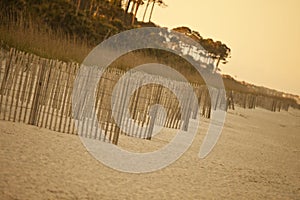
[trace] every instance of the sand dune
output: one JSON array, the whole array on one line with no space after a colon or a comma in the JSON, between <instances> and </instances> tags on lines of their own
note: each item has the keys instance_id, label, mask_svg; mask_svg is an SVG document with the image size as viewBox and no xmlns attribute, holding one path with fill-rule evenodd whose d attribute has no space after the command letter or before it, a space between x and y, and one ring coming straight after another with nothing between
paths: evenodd
<instances>
[{"instance_id":1,"label":"sand dune","mask_svg":"<svg viewBox=\"0 0 300 200\"><path fill-rule=\"evenodd\" d=\"M0 199L224 199L300 199L300 110L291 110L287 112L274 113L260 109L252 110L238 109L234 111L229 111L222 134L217 144L209 156L202 160L198 158L199 149L204 137L208 122L207 118L202 120L198 134L189 150L178 160L166 168L155 172L143 174L132 174L119 172L109 168L93 158L86 150L77 136L54 132L48 130L13 122L0 121L0 133L1 149L0 158L1 164L0 181ZM172 136L172 131L165 129L151 141L125 137L120 138L120 146L127 149L140 152L154 150L166 144Z\"/></svg>"}]
</instances>

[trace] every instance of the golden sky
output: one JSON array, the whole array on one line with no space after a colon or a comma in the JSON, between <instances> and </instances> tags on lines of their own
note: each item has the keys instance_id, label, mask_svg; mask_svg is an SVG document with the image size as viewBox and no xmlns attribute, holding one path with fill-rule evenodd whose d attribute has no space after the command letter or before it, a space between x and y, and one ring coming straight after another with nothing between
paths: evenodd
<instances>
[{"instance_id":1,"label":"golden sky","mask_svg":"<svg viewBox=\"0 0 300 200\"><path fill-rule=\"evenodd\" d=\"M169 7L165 8L155 7L152 19L158 25L171 28L181 26L187 26L194 30L198 31L204 38L210 38L221 41L231 48L232 52L232 57L227 64L220 66L222 73L229 74L240 80L275 89L282 91L300 95L300 0L196 0L164 0ZM140 20L145 7L141 7L139 13Z\"/></svg>"}]
</instances>

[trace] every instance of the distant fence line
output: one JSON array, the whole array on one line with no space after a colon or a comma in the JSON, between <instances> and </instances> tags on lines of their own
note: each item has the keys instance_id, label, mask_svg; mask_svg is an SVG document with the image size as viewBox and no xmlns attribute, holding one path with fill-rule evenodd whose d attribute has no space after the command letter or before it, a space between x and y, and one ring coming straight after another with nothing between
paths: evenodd
<instances>
[{"instance_id":1,"label":"distant fence line","mask_svg":"<svg viewBox=\"0 0 300 200\"><path fill-rule=\"evenodd\" d=\"M135 91L131 97L129 109L131 116L121 120L126 124L129 131L125 133L118 127L113 116L114 112L113 107L118 107L117 117L122 117L126 106L122 105L122 99L125 98L127 90L139 81L137 77L141 75L141 72L134 72L122 87L116 94L119 101L115 105L111 105L112 92L113 88L119 79L124 75L123 71L116 69L107 69L99 81L95 105L87 105L85 100L79 105L74 105L85 108L91 107L96 111L98 126L90 126L87 122L88 118L83 115L77 116L78 121L72 117L72 93L76 76L80 66L76 63L66 63L61 61L42 58L35 55L19 51L13 48L8 52L1 48L0 91L0 119L25 123L64 133L78 134L75 125L77 122L77 128L81 129L82 136L98 139L117 144L120 134L125 134L134 137L151 139L154 125L170 128L181 129L187 130L188 124L190 119L197 119L198 113L206 118L210 118L211 109L234 109L235 105L253 109L257 106L273 111L288 110L289 103L279 99L251 94L245 94L231 91L227 91L227 99L220 99L222 90L214 88L209 89L205 86L196 84L191 84L197 97L198 102L191 101L190 94L185 93L185 83L164 79L170 86L182 91L181 94L185 96L185 106L181 109L175 95L167 88L157 84L149 84L142 87ZM166 116L159 112L151 116L149 115L150 107L155 104L160 104L165 108ZM162 78L158 76L143 74L145 79ZM141 127L148 127L143 129L134 128L133 123L137 123ZM210 99L209 91L212 96Z\"/></svg>"},{"instance_id":2,"label":"distant fence line","mask_svg":"<svg viewBox=\"0 0 300 200\"><path fill-rule=\"evenodd\" d=\"M288 111L289 107L294 104L289 99L285 99L281 97L274 97L245 93L230 91L229 91L227 95L229 97L233 100L229 101L228 103L230 108L234 110L234 104L238 105L243 108L248 109L255 109L256 107L260 107L274 112L278 111L279 112L282 110ZM231 101L232 101L233 106L231 106Z\"/></svg>"}]
</instances>

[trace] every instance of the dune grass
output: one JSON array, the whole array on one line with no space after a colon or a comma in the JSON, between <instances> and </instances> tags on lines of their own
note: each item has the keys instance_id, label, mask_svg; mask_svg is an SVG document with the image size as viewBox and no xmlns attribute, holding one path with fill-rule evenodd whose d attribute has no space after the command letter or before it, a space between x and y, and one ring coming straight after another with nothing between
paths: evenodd
<instances>
[{"instance_id":1,"label":"dune grass","mask_svg":"<svg viewBox=\"0 0 300 200\"><path fill-rule=\"evenodd\" d=\"M92 47L88 45L87 38L78 38L78 36L72 35L67 34L60 30L54 30L48 27L44 24L36 20L29 18L24 18L22 14L12 15L3 12L0 16L0 36L1 46L5 48L13 47L26 52L33 53L42 57L62 60L63 61L67 61L82 62L86 55L91 51Z\"/></svg>"}]
</instances>

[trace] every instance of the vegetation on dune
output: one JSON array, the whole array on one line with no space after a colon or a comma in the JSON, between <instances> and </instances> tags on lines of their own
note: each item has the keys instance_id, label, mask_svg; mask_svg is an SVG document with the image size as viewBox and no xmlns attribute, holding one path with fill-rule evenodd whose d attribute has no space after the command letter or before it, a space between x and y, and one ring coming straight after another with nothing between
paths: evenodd
<instances>
[{"instance_id":1,"label":"vegetation on dune","mask_svg":"<svg viewBox=\"0 0 300 200\"><path fill-rule=\"evenodd\" d=\"M0 12L0 45L5 48L14 47L21 50L39 55L43 57L69 61L82 62L91 49L102 41L111 36L120 32L134 28L141 27L158 27L150 21L156 6L167 7L163 0L52 0L2 0L0 3L1 14ZM227 63L230 57L231 49L225 44L220 41L215 41L209 38L205 39L196 31L184 26L172 29L187 36L201 45L204 49L196 49L190 45L186 45L184 48L188 49L186 53L193 58L195 62L204 62L208 71L214 73L219 70L219 63ZM153 60L160 63L171 65L185 75L190 81L194 82L203 83L203 79L198 75L190 64L169 53L156 50L142 50L128 54L128 59L121 58L114 63L115 67L123 69L142 63L148 60ZM282 97L284 93L279 92L237 81L227 75L223 76L226 89L242 92ZM136 20L137 12L142 12L143 18L142 22Z\"/></svg>"},{"instance_id":2,"label":"vegetation on dune","mask_svg":"<svg viewBox=\"0 0 300 200\"><path fill-rule=\"evenodd\" d=\"M2 0L0 3L1 14L0 12L0 38L2 47L12 47L39 55L44 57L58 59L66 61L72 61L81 62L92 48L105 39L119 32L141 26L157 26L152 23L148 23L136 22L133 26L131 23L133 14L122 9L121 6L113 1L99 0Z\"/></svg>"},{"instance_id":3,"label":"vegetation on dune","mask_svg":"<svg viewBox=\"0 0 300 200\"><path fill-rule=\"evenodd\" d=\"M108 1L83 1L79 5L81 6L75 5L76 1L64 0L14 0L10 1L3 1L1 6L3 10L13 15L17 15L21 13L26 20L30 19L34 19L40 23L46 25L55 30L59 29L63 30L66 34L75 35L81 38L87 38L87 41L92 45L100 42L104 39L119 32L133 27L129 25L129 26L123 23L123 14L122 9L111 5ZM86 3L89 2L90 5Z\"/></svg>"},{"instance_id":4,"label":"vegetation on dune","mask_svg":"<svg viewBox=\"0 0 300 200\"><path fill-rule=\"evenodd\" d=\"M5 16L1 14L0 15L0 42L2 48L8 49L11 47L13 47L23 51L28 52L47 58L58 59L64 61L72 61L81 62L87 54L91 51L91 47L87 43L86 39L79 38L78 36L69 34L65 34L63 30L59 29L54 30L32 18L27 19L20 13L12 15L9 14Z\"/></svg>"},{"instance_id":5,"label":"vegetation on dune","mask_svg":"<svg viewBox=\"0 0 300 200\"><path fill-rule=\"evenodd\" d=\"M0 5L1 9L5 11L1 13L2 28L10 28L18 23L20 29L25 32L29 29L37 29L44 34L49 32L53 33L58 32L58 35L66 35L67 41L70 37L79 42L84 43L92 47L98 44L102 41L110 36L125 30L143 26L156 26L152 23L136 22L136 16L138 11L142 11L139 6L145 4L144 15L150 10L149 22L155 5L166 6L162 0L113 0L109 1L103 0L18 0L4 0ZM212 61L216 63L209 63L217 67L220 61L228 62L226 60L230 52L228 47L220 42L215 42L211 39L203 39L198 32L192 31L186 27L180 27L173 30L187 35L201 44L207 51L204 56L212 58L208 62ZM80 61L83 58L73 58L72 60ZM31 27L33 23L36 27ZM7 43L9 41L2 40ZM12 38L9 42L13 41Z\"/></svg>"}]
</instances>

